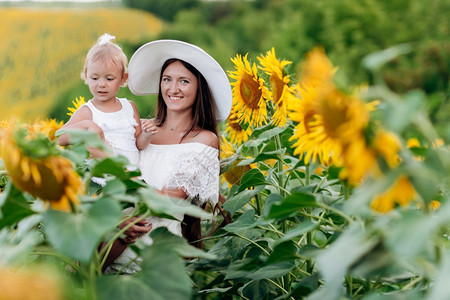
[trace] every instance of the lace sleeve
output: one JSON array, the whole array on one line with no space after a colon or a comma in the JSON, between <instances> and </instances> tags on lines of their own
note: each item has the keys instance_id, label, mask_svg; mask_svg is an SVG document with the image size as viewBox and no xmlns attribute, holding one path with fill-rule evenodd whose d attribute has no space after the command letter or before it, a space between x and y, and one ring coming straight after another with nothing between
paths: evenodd
<instances>
[{"instance_id":1,"label":"lace sleeve","mask_svg":"<svg viewBox=\"0 0 450 300\"><path fill-rule=\"evenodd\" d=\"M208 201L209 201L214 205L218 202L219 190L219 182L220 164L217 155L217 149L211 149L212 151L192 152L184 153L179 156L179 162L169 176L166 187L170 189L181 188L185 191L189 198L197 205L201 205Z\"/></svg>"}]
</instances>

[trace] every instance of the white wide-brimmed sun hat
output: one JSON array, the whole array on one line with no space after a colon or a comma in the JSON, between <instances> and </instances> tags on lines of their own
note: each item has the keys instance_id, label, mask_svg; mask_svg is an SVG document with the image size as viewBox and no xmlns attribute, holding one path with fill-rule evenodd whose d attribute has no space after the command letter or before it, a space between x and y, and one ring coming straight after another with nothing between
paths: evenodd
<instances>
[{"instance_id":1,"label":"white wide-brimmed sun hat","mask_svg":"<svg viewBox=\"0 0 450 300\"><path fill-rule=\"evenodd\" d=\"M173 58L182 60L194 66L203 76L206 80L208 84L214 103L217 121L225 121L229 115L232 104L232 93L230 83L225 72L213 57L197 46L178 40L157 40L148 43L142 46L134 53L129 62L128 69L128 85L131 92L136 95L158 94L159 90L161 69L165 61Z\"/></svg>"}]
</instances>

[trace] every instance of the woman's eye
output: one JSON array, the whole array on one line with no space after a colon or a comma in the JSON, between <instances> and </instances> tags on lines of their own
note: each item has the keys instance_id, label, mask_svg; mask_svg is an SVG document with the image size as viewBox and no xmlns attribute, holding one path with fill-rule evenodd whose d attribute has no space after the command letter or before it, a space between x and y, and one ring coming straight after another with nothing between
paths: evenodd
<instances>
[{"instance_id":1,"label":"woman's eye","mask_svg":"<svg viewBox=\"0 0 450 300\"><path fill-rule=\"evenodd\" d=\"M164 83L165 82L169 82L171 80L168 78L163 78Z\"/></svg>"},{"instance_id":2,"label":"woman's eye","mask_svg":"<svg viewBox=\"0 0 450 300\"><path fill-rule=\"evenodd\" d=\"M181 83L186 84L190 83L189 82L188 80L182 80Z\"/></svg>"}]
</instances>

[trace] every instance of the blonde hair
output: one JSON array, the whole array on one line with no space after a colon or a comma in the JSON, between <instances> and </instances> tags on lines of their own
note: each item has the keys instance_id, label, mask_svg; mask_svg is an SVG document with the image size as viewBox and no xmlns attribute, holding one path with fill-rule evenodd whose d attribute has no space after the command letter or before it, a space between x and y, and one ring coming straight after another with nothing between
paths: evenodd
<instances>
[{"instance_id":1,"label":"blonde hair","mask_svg":"<svg viewBox=\"0 0 450 300\"><path fill-rule=\"evenodd\" d=\"M122 77L127 71L127 66L128 60L125 54L120 46L112 41L116 38L106 33L99 37L97 42L88 52L86 56L84 65L83 70L81 73L81 79L86 82L86 74L88 66L91 62L95 62L100 61L104 63L111 63L117 66L122 72ZM126 86L126 81L125 83L121 86Z\"/></svg>"}]
</instances>

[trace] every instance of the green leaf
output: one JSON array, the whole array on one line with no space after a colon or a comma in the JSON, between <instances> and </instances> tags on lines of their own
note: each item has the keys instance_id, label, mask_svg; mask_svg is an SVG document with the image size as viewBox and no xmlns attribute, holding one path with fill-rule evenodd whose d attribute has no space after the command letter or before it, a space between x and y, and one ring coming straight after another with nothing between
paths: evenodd
<instances>
[{"instance_id":1,"label":"green leaf","mask_svg":"<svg viewBox=\"0 0 450 300\"><path fill-rule=\"evenodd\" d=\"M401 55L409 53L411 50L411 46L407 44L400 44L395 46L394 46L381 51L370 54L363 58L362 63L367 69L374 71L381 69L382 66L388 62L396 58Z\"/></svg>"},{"instance_id":2,"label":"green leaf","mask_svg":"<svg viewBox=\"0 0 450 300\"><path fill-rule=\"evenodd\" d=\"M184 260L182 260L180 256L168 246L166 246L162 243L158 243L147 248L142 252L143 263L142 266L142 271L136 276L139 278L149 286L150 290L155 291L157 296L163 299L183 300L191 298L192 292L191 280L185 269ZM153 294L148 294L142 299L154 299ZM128 297L123 298L128 300Z\"/></svg>"},{"instance_id":3,"label":"green leaf","mask_svg":"<svg viewBox=\"0 0 450 300\"><path fill-rule=\"evenodd\" d=\"M89 209L87 213L75 214L52 210L45 212L43 220L44 229L49 241L56 250L72 258L79 260L84 263L89 262L101 238L119 222L121 217L121 209L119 203L110 198L105 197L97 200Z\"/></svg>"},{"instance_id":4,"label":"green leaf","mask_svg":"<svg viewBox=\"0 0 450 300\"><path fill-rule=\"evenodd\" d=\"M248 209L250 210L245 211L238 219L224 227L223 229L226 231L239 234L248 230L254 226L255 220L254 213L256 212L252 209Z\"/></svg>"},{"instance_id":5,"label":"green leaf","mask_svg":"<svg viewBox=\"0 0 450 300\"><path fill-rule=\"evenodd\" d=\"M264 152L259 154L256 158L249 159L245 159L239 162L237 165L238 166L248 165L254 163L267 160L272 159L278 160L280 157L280 155L284 155L285 151L284 149L280 149L280 150Z\"/></svg>"},{"instance_id":6,"label":"green leaf","mask_svg":"<svg viewBox=\"0 0 450 300\"><path fill-rule=\"evenodd\" d=\"M447 250L442 259L442 263L440 263L440 267L436 277L434 278L434 282L431 288L431 291L427 300L431 300L450 299L450 290L448 286L450 279L450 252Z\"/></svg>"},{"instance_id":7,"label":"green leaf","mask_svg":"<svg viewBox=\"0 0 450 300\"><path fill-rule=\"evenodd\" d=\"M147 285L145 281L135 276L115 276L110 275L98 277L96 281L96 285L97 295L99 300L124 299L149 299L149 298L157 300L165 300L158 292Z\"/></svg>"},{"instance_id":8,"label":"green leaf","mask_svg":"<svg viewBox=\"0 0 450 300\"><path fill-rule=\"evenodd\" d=\"M407 93L404 97L403 101L397 101L388 106L385 112L386 118L385 127L395 132L401 132L407 128L411 124L411 120L413 120L417 114L423 107L423 106L426 101L426 95L421 91L415 90Z\"/></svg>"},{"instance_id":9,"label":"green leaf","mask_svg":"<svg viewBox=\"0 0 450 300\"><path fill-rule=\"evenodd\" d=\"M366 236L359 223L353 223L344 233L340 235L338 239L325 250L317 257L317 262L320 271L323 275L326 283L331 284L334 286L339 286L347 270L364 255L374 248L378 241L370 236Z\"/></svg>"},{"instance_id":10,"label":"green leaf","mask_svg":"<svg viewBox=\"0 0 450 300\"><path fill-rule=\"evenodd\" d=\"M300 299L314 291L318 289L319 285L319 273L316 272L300 281L292 285L291 293L290 295L294 297L296 299Z\"/></svg>"},{"instance_id":11,"label":"green leaf","mask_svg":"<svg viewBox=\"0 0 450 300\"><path fill-rule=\"evenodd\" d=\"M240 192L246 189L257 186L264 186L270 184L270 182L267 182L264 177L262 173L257 169L251 169L251 170L245 173L241 178L239 192Z\"/></svg>"},{"instance_id":12,"label":"green leaf","mask_svg":"<svg viewBox=\"0 0 450 300\"><path fill-rule=\"evenodd\" d=\"M289 261L287 262L282 262L276 263L261 267L255 271L251 272L251 274L247 275L247 277L256 280L260 280L264 279L280 277L285 275L289 273L295 265L295 261Z\"/></svg>"},{"instance_id":13,"label":"green leaf","mask_svg":"<svg viewBox=\"0 0 450 300\"><path fill-rule=\"evenodd\" d=\"M57 137L61 135L66 133L70 135L70 141L72 145L82 144L86 146L97 148L107 151L111 151L109 149L97 133L91 131L79 129L59 129L55 134Z\"/></svg>"},{"instance_id":14,"label":"green leaf","mask_svg":"<svg viewBox=\"0 0 450 300\"><path fill-rule=\"evenodd\" d=\"M120 194L124 194L126 191L126 185L119 179L115 178L115 179L108 181L107 182L105 186L103 187L102 191L104 196L112 196Z\"/></svg>"},{"instance_id":15,"label":"green leaf","mask_svg":"<svg viewBox=\"0 0 450 300\"><path fill-rule=\"evenodd\" d=\"M29 230L19 237L17 237L15 233L10 231L6 228L0 229L0 265L5 265L22 264L20 263L26 264L30 262L30 253L38 244L42 243L43 238L41 233L36 230Z\"/></svg>"},{"instance_id":16,"label":"green leaf","mask_svg":"<svg viewBox=\"0 0 450 300\"><path fill-rule=\"evenodd\" d=\"M232 215L250 201L253 197L261 192L264 188L263 186L259 186L252 190L246 190L233 195L227 199L228 200L224 203L223 208L225 209Z\"/></svg>"},{"instance_id":17,"label":"green leaf","mask_svg":"<svg viewBox=\"0 0 450 300\"><path fill-rule=\"evenodd\" d=\"M0 195L0 229L7 226L11 226L17 223L21 220L35 213L31 208L30 204L25 198L22 192L15 187L10 181L8 183L5 189Z\"/></svg>"},{"instance_id":18,"label":"green leaf","mask_svg":"<svg viewBox=\"0 0 450 300\"><path fill-rule=\"evenodd\" d=\"M186 239L182 237L175 235L168 231L167 227L159 227L152 231L150 235L153 241L153 245L157 246L160 244L170 248L174 251L179 255L183 257L199 257L213 260L217 257L210 253L205 252L202 250L194 247L187 243Z\"/></svg>"},{"instance_id":19,"label":"green leaf","mask_svg":"<svg viewBox=\"0 0 450 300\"><path fill-rule=\"evenodd\" d=\"M212 216L211 214L206 212L198 206L193 205L188 201L184 199L177 198L173 198L157 193L155 189L150 187L143 189L139 190L141 197L143 201L151 211L152 215L162 217L171 217L178 220L182 221L185 214L195 217L206 219L210 219Z\"/></svg>"},{"instance_id":20,"label":"green leaf","mask_svg":"<svg viewBox=\"0 0 450 300\"><path fill-rule=\"evenodd\" d=\"M312 194L302 193L294 193L287 197L280 203L275 203L271 206L269 214L264 218L269 219L281 219L290 217L297 214L301 208L313 207L316 206L315 198Z\"/></svg>"},{"instance_id":21,"label":"green leaf","mask_svg":"<svg viewBox=\"0 0 450 300\"><path fill-rule=\"evenodd\" d=\"M293 242L291 240L281 243L280 243L276 246L274 248L270 255L265 263L265 265L267 265L280 262L291 261L298 259L297 250L297 248Z\"/></svg>"},{"instance_id":22,"label":"green leaf","mask_svg":"<svg viewBox=\"0 0 450 300\"><path fill-rule=\"evenodd\" d=\"M106 174L113 175L121 179L126 179L130 177L126 168L128 161L125 157L121 156L114 156L112 157L108 157L104 159L100 160L94 160L95 163L91 170L91 175L94 176L101 177Z\"/></svg>"},{"instance_id":23,"label":"green leaf","mask_svg":"<svg viewBox=\"0 0 450 300\"><path fill-rule=\"evenodd\" d=\"M432 244L439 224L437 218L429 215L423 216L417 215L417 213L413 211L409 211L402 216L398 221L396 225L391 227L387 232L386 244L394 252L403 257L412 257L424 251Z\"/></svg>"},{"instance_id":24,"label":"green leaf","mask_svg":"<svg viewBox=\"0 0 450 300\"><path fill-rule=\"evenodd\" d=\"M264 299L271 290L273 286L268 282L265 280L252 280L241 288L242 293L246 298L247 299Z\"/></svg>"},{"instance_id":25,"label":"green leaf","mask_svg":"<svg viewBox=\"0 0 450 300\"><path fill-rule=\"evenodd\" d=\"M276 239L275 245L277 245L285 242L292 239L310 232L316 228L317 228L318 224L314 223L310 220L306 220L296 227L286 232L284 236L277 240Z\"/></svg>"}]
</instances>

